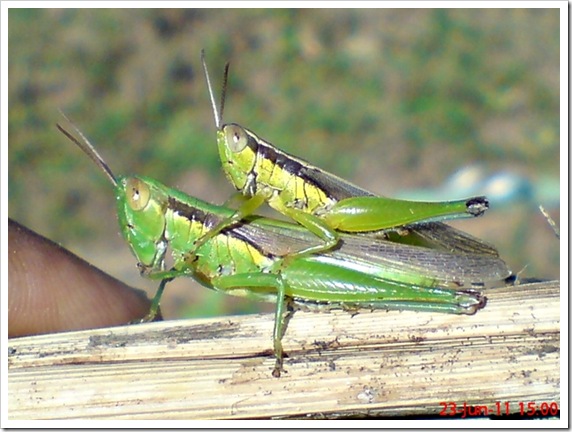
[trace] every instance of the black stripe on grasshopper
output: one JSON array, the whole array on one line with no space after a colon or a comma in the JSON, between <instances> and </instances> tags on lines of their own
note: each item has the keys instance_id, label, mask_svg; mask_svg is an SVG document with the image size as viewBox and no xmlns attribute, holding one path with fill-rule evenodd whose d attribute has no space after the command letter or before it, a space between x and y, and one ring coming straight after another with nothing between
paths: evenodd
<instances>
[{"instance_id":1,"label":"black stripe on grasshopper","mask_svg":"<svg viewBox=\"0 0 572 432\"><path fill-rule=\"evenodd\" d=\"M217 226L223 219L223 218L212 213L203 211L197 208L180 201L174 197L169 197L168 202L168 208L180 216L185 218L191 223L198 223L202 225L204 230L207 231ZM231 239L239 241L244 243L261 254L266 256L269 258L274 258L274 255L265 250L257 243L250 238L242 234L240 230L236 230L237 226L230 226L217 235L224 235ZM241 223L237 225L243 225Z\"/></svg>"},{"instance_id":2,"label":"black stripe on grasshopper","mask_svg":"<svg viewBox=\"0 0 572 432\"><path fill-rule=\"evenodd\" d=\"M195 207L190 206L171 196L168 199L168 208L174 212L188 219L192 223L197 222L201 224L206 228L209 229L217 225L221 220L211 213L207 213Z\"/></svg>"},{"instance_id":3,"label":"black stripe on grasshopper","mask_svg":"<svg viewBox=\"0 0 572 432\"><path fill-rule=\"evenodd\" d=\"M233 138L236 142L245 141L242 145L247 146L255 155L253 164L247 175L248 180L241 191L248 196L253 196L258 192L257 181L259 174L258 169L266 159L272 166L300 179L303 185L311 185L325 194L327 198L338 201L345 198L350 194L354 196L370 196L374 195L344 181L332 181L335 177L311 165L307 162L279 149L268 143L249 130L235 123L222 125L222 129L234 135ZM340 187L340 185L349 185L349 187Z\"/></svg>"}]
</instances>

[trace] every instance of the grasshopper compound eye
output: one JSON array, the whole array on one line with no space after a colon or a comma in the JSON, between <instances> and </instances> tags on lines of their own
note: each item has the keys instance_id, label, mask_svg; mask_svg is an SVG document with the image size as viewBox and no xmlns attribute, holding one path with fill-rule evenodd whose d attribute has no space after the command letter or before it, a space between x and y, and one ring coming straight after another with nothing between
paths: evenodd
<instances>
[{"instance_id":1,"label":"grasshopper compound eye","mask_svg":"<svg viewBox=\"0 0 572 432\"><path fill-rule=\"evenodd\" d=\"M126 182L126 196L128 204L134 211L139 211L146 207L150 199L150 193L149 186L145 183L139 179L135 178L129 178Z\"/></svg>"},{"instance_id":2,"label":"grasshopper compound eye","mask_svg":"<svg viewBox=\"0 0 572 432\"><path fill-rule=\"evenodd\" d=\"M248 140L248 136L243 128L235 124L230 124L223 127L225 135L226 140L229 146L234 153L241 152L247 146Z\"/></svg>"}]
</instances>

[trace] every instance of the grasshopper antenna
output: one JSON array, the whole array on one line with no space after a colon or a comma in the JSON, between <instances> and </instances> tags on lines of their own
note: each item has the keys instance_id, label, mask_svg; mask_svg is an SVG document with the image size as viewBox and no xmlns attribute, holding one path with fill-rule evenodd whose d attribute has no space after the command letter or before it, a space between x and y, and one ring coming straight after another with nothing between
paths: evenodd
<instances>
[{"instance_id":1,"label":"grasshopper antenna","mask_svg":"<svg viewBox=\"0 0 572 432\"><path fill-rule=\"evenodd\" d=\"M201 52L201 60L207 83L210 98L213 111L215 118L215 125L218 131L221 129L226 92L227 83L228 79L229 63L227 62L225 66L223 78L223 82L221 95L220 106L220 112L218 111L211 82L206 63L204 49Z\"/></svg>"},{"instance_id":2,"label":"grasshopper antenna","mask_svg":"<svg viewBox=\"0 0 572 432\"><path fill-rule=\"evenodd\" d=\"M89 141L71 120L59 109L60 114L68 121L75 131L81 138L83 142L79 141L59 124L55 126L69 139L73 142L88 156L97 164L108 177L110 179L114 186L117 186L117 181L113 173L109 167L104 161L103 159L97 152L93 146Z\"/></svg>"}]
</instances>

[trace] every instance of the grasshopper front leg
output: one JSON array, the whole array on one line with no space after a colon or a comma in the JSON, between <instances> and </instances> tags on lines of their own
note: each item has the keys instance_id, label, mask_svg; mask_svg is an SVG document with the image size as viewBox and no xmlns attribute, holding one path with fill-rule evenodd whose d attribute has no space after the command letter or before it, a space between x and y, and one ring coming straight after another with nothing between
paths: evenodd
<instances>
[{"instance_id":1,"label":"grasshopper front leg","mask_svg":"<svg viewBox=\"0 0 572 432\"><path fill-rule=\"evenodd\" d=\"M322 242L289 254L289 259L298 258L332 249L338 244L339 238L339 234L320 218L311 214L285 206L280 200L271 200L271 204L276 210L292 219L304 227L313 234L319 238ZM203 245L226 229L230 228L237 224L249 216L254 214L257 209L265 202L265 198L259 195L255 195L242 201L242 203L233 215L221 221L198 239L193 246L192 254Z\"/></svg>"},{"instance_id":2,"label":"grasshopper front leg","mask_svg":"<svg viewBox=\"0 0 572 432\"><path fill-rule=\"evenodd\" d=\"M179 270L172 268L171 270L165 271L162 270L143 272L146 277L153 280L160 280L159 286L153 298L148 314L137 323L152 322L156 317L158 313L162 296L166 285L177 277L193 275L190 269Z\"/></svg>"},{"instance_id":3,"label":"grasshopper front leg","mask_svg":"<svg viewBox=\"0 0 572 432\"><path fill-rule=\"evenodd\" d=\"M264 202L264 198L259 196L254 196L242 201L241 206L231 216L224 219L195 241L192 249L188 254L192 256L199 248L222 232L224 230L232 227L240 222L245 218L254 213Z\"/></svg>"}]
</instances>

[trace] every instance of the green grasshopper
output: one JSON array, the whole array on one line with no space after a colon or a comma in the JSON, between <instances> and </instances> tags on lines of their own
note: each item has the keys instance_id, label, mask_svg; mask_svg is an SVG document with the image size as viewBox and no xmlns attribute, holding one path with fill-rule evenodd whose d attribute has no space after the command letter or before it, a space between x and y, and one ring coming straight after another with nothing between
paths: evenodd
<instances>
[{"instance_id":1,"label":"green grasshopper","mask_svg":"<svg viewBox=\"0 0 572 432\"><path fill-rule=\"evenodd\" d=\"M299 225L253 216L217 233L197 248L196 241L234 213L231 209L206 203L144 176L116 176L77 127L73 126L81 141L58 124L58 129L88 155L106 175L114 186L120 230L136 258L142 275L160 282L146 321L155 318L165 285L175 277L191 276L206 287L229 294L259 300L276 302L273 345L275 359L274 376L279 376L283 368L282 339L288 312L301 308L321 310L339 308L354 310L360 308L403 309L461 314L472 314L486 305L486 298L473 288L505 279L510 273L503 261L495 257L476 254L455 254L341 233L338 247L334 250L308 255L297 255L296 251L310 248L319 239ZM167 258L173 263L167 269Z\"/></svg>"},{"instance_id":2,"label":"green grasshopper","mask_svg":"<svg viewBox=\"0 0 572 432\"><path fill-rule=\"evenodd\" d=\"M214 114L217 133L217 143L224 172L230 181L243 197L243 202L237 211L198 243L204 242L224 228L232 225L255 211L265 201L274 209L297 222L320 238L322 242L301 250L298 254L306 254L332 249L339 243L339 232L364 233L402 243L414 244L459 253L479 253L499 256L495 248L477 239L438 221L458 218L479 216L488 209L488 200L484 197L444 202L419 202L394 199L376 195L278 149L249 130L237 124L222 124L222 118L228 73L228 63L225 68L219 114L216 104L203 52L202 61Z\"/></svg>"}]
</instances>

